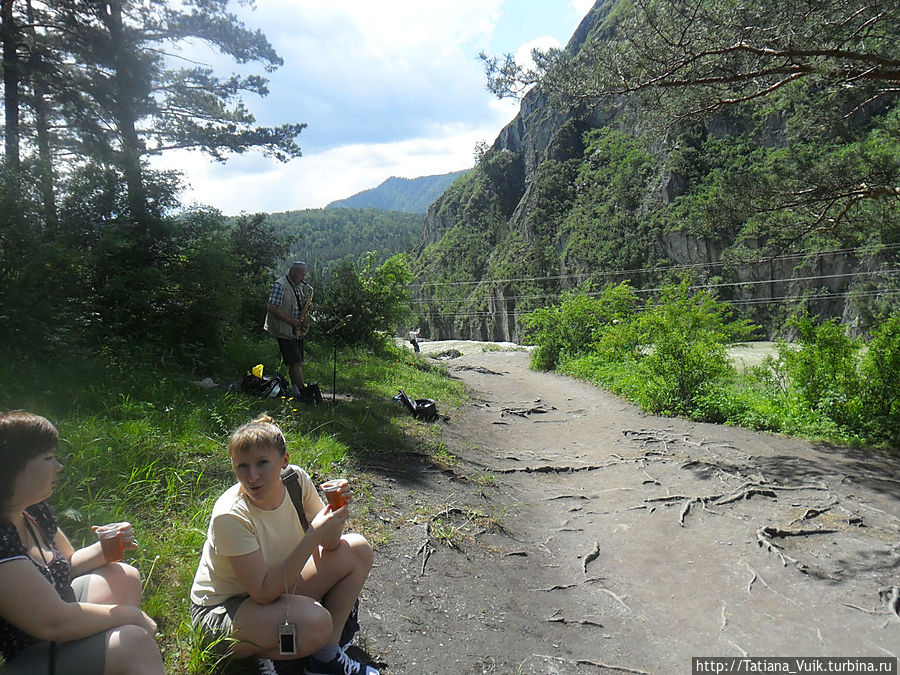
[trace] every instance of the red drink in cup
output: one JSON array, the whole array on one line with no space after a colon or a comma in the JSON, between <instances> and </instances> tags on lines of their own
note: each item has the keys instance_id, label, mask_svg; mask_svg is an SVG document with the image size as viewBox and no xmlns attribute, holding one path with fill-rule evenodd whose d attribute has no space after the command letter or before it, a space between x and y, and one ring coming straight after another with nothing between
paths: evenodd
<instances>
[{"instance_id":1,"label":"red drink in cup","mask_svg":"<svg viewBox=\"0 0 900 675\"><path fill-rule=\"evenodd\" d=\"M122 560L124 556L125 544L133 542L134 538L132 529L129 523L116 523L99 527L95 530L100 543L104 558L108 563L117 562Z\"/></svg>"},{"instance_id":2,"label":"red drink in cup","mask_svg":"<svg viewBox=\"0 0 900 675\"><path fill-rule=\"evenodd\" d=\"M335 479L321 484L319 488L323 491L332 511L334 511L342 507L347 503L345 498L342 493L342 488L348 484L347 479Z\"/></svg>"}]
</instances>

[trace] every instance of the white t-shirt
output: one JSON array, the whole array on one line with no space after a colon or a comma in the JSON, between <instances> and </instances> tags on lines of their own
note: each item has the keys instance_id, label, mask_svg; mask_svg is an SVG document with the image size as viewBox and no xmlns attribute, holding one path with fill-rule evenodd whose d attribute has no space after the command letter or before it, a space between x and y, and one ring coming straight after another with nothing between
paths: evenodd
<instances>
[{"instance_id":1,"label":"white t-shirt","mask_svg":"<svg viewBox=\"0 0 900 675\"><path fill-rule=\"evenodd\" d=\"M229 488L214 504L205 543L190 594L191 602L203 606L219 605L232 596L247 593L246 589L241 585L228 558L244 555L260 549L267 567L278 565L298 546L304 534L298 515L287 491L281 504L274 510L259 509L242 495L240 482ZM323 509L324 505L309 475L299 467L291 465L298 471L303 495L303 508L309 522Z\"/></svg>"}]
</instances>

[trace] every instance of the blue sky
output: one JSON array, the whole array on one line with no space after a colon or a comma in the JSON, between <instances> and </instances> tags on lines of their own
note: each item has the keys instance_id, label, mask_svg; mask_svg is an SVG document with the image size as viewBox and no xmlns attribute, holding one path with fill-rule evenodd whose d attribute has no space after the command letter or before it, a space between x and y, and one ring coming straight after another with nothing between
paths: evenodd
<instances>
[{"instance_id":1,"label":"blue sky","mask_svg":"<svg viewBox=\"0 0 900 675\"><path fill-rule=\"evenodd\" d=\"M517 112L517 103L498 100L487 92L478 53L527 55L532 48L565 45L594 0L256 0L255 10L239 8L239 15L248 27L261 29L284 60L284 66L270 75L270 96L246 101L260 124L304 122L308 125L297 139L304 156L284 164L255 153L232 157L223 165L195 152L172 152L154 161L154 166L181 169L188 184L185 201L210 205L230 214L315 208L375 186L393 175L410 178L469 168L477 141L491 143ZM225 73L239 70L234 65L207 55L202 59Z\"/></svg>"}]
</instances>

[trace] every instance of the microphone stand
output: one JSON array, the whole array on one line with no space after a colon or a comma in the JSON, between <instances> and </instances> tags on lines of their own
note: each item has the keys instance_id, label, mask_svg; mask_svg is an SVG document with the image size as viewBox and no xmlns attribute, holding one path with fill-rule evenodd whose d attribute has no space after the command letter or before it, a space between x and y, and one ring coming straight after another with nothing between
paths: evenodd
<instances>
[{"instance_id":1,"label":"microphone stand","mask_svg":"<svg viewBox=\"0 0 900 675\"><path fill-rule=\"evenodd\" d=\"M352 318L353 314L349 314L336 322L326 333L333 336L333 374L332 397L332 403L336 403L336 368L337 346L337 341L336 332L348 322Z\"/></svg>"}]
</instances>

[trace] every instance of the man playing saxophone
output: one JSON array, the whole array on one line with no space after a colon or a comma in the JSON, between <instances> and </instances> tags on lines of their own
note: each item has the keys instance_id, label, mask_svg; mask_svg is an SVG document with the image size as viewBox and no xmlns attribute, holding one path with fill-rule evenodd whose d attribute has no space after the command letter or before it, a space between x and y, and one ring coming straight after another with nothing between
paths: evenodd
<instances>
[{"instance_id":1,"label":"man playing saxophone","mask_svg":"<svg viewBox=\"0 0 900 675\"><path fill-rule=\"evenodd\" d=\"M294 398L305 399L305 386L303 369L304 355L304 340L311 307L313 288L304 281L307 273L307 265L303 262L298 261L293 263L287 273L274 282L270 294L264 326L265 330L277 340L284 362L288 366Z\"/></svg>"}]
</instances>

